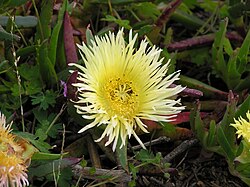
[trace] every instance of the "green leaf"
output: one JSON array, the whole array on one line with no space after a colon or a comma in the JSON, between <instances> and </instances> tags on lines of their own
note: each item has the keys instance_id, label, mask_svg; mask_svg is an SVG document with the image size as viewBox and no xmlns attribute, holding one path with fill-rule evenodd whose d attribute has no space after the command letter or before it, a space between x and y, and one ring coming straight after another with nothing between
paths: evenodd
<instances>
[{"instance_id":1,"label":"green leaf","mask_svg":"<svg viewBox=\"0 0 250 187\"><path fill-rule=\"evenodd\" d=\"M49 106L52 106L53 107L56 102L56 98L57 94L52 91L48 90L44 93L41 93L35 96L31 96L32 100L30 101L32 101L32 105L40 104L39 107L39 109L43 109L44 110L48 109Z\"/></svg>"},{"instance_id":2,"label":"green leaf","mask_svg":"<svg viewBox=\"0 0 250 187\"><path fill-rule=\"evenodd\" d=\"M250 44L250 28L249 30L240 49L239 50L237 62L238 69L239 73L243 73L246 67L246 64L249 62L248 57L250 50L249 52Z\"/></svg>"},{"instance_id":3,"label":"green leaf","mask_svg":"<svg viewBox=\"0 0 250 187\"><path fill-rule=\"evenodd\" d=\"M135 10L139 16L144 18L145 19L150 19L150 18L154 20L158 19L157 18L161 13L157 7L155 3L154 5L152 2L144 2L140 3L136 3L133 5L132 6L133 10L134 8Z\"/></svg>"},{"instance_id":4,"label":"green leaf","mask_svg":"<svg viewBox=\"0 0 250 187\"><path fill-rule=\"evenodd\" d=\"M217 135L218 141L224 151L225 156L229 159L230 162L234 162L233 161L235 157L235 152L234 148L229 144L231 144L228 140L228 139L225 134L223 129L220 125L218 128Z\"/></svg>"},{"instance_id":5,"label":"green leaf","mask_svg":"<svg viewBox=\"0 0 250 187\"><path fill-rule=\"evenodd\" d=\"M247 177L241 176L239 176L241 180L245 182L249 187L250 185L250 178L248 177L249 175Z\"/></svg>"},{"instance_id":6,"label":"green leaf","mask_svg":"<svg viewBox=\"0 0 250 187\"><path fill-rule=\"evenodd\" d=\"M59 174L58 186L63 187L72 187L72 181L73 173L71 168L69 167L65 167L67 168L62 169Z\"/></svg>"},{"instance_id":7,"label":"green leaf","mask_svg":"<svg viewBox=\"0 0 250 187\"><path fill-rule=\"evenodd\" d=\"M41 93L43 86L41 80L40 81L39 69L38 65L28 65L27 63L23 63L25 64L22 64L18 67L19 73L21 77L22 80L27 80L25 81L23 87L24 85L25 94L28 95L33 95L39 93Z\"/></svg>"},{"instance_id":8,"label":"green leaf","mask_svg":"<svg viewBox=\"0 0 250 187\"><path fill-rule=\"evenodd\" d=\"M136 159L140 160L141 161L144 163L149 164L160 164L162 157L161 153L157 153L155 157L154 154L151 152L147 150L143 149L141 149L136 155Z\"/></svg>"},{"instance_id":9,"label":"green leaf","mask_svg":"<svg viewBox=\"0 0 250 187\"><path fill-rule=\"evenodd\" d=\"M209 49L208 48L204 48L203 46L203 48L191 50L188 51L189 55L190 59L191 57L191 62L192 62L200 66L201 65L203 65L209 63L209 60L207 59L211 58L209 53L208 52Z\"/></svg>"},{"instance_id":10,"label":"green leaf","mask_svg":"<svg viewBox=\"0 0 250 187\"><path fill-rule=\"evenodd\" d=\"M236 167L236 170L242 175L249 178L250 181L249 175L250 177L250 162L247 163L238 163Z\"/></svg>"},{"instance_id":11,"label":"green leaf","mask_svg":"<svg viewBox=\"0 0 250 187\"><path fill-rule=\"evenodd\" d=\"M197 109L197 111L194 122L195 124L195 131L194 131L198 139L199 139L203 146L207 147L207 140L208 132L205 130L203 120L202 122L200 115L200 113Z\"/></svg>"},{"instance_id":12,"label":"green leaf","mask_svg":"<svg viewBox=\"0 0 250 187\"><path fill-rule=\"evenodd\" d=\"M205 23L205 22L196 16L194 15L188 14L185 12L179 9L176 9L174 13L172 14L171 19L173 19L173 20L182 24L187 28L192 30L196 30L203 26Z\"/></svg>"},{"instance_id":13,"label":"green leaf","mask_svg":"<svg viewBox=\"0 0 250 187\"><path fill-rule=\"evenodd\" d=\"M147 150L141 149L136 155L136 159L143 161L146 161L152 158L153 156L153 154Z\"/></svg>"},{"instance_id":14,"label":"green leaf","mask_svg":"<svg viewBox=\"0 0 250 187\"><path fill-rule=\"evenodd\" d=\"M16 96L23 95L25 93L24 89L21 85L21 88L19 88L19 84L15 83L17 84L15 84L11 87L12 95L18 97Z\"/></svg>"},{"instance_id":15,"label":"green leaf","mask_svg":"<svg viewBox=\"0 0 250 187\"><path fill-rule=\"evenodd\" d=\"M51 175L51 174L56 173L60 170L58 169L62 170L62 169L70 167L75 164L79 162L81 160L77 158L62 158L64 159L60 159L53 161L49 162L47 161L42 163L38 166L34 167L29 167L29 171L28 175L31 177L35 176L40 177ZM60 168L59 166L60 164Z\"/></svg>"},{"instance_id":16,"label":"green leaf","mask_svg":"<svg viewBox=\"0 0 250 187\"><path fill-rule=\"evenodd\" d=\"M6 40L13 41L13 39L16 41L18 41L22 38L20 36L13 34L11 34L5 31L5 30L0 24L0 41Z\"/></svg>"},{"instance_id":17,"label":"green leaf","mask_svg":"<svg viewBox=\"0 0 250 187\"><path fill-rule=\"evenodd\" d=\"M235 118L239 118L241 116L242 118L246 118L246 114L249 109L250 111L250 94L239 107L236 112L235 114Z\"/></svg>"},{"instance_id":18,"label":"green leaf","mask_svg":"<svg viewBox=\"0 0 250 187\"><path fill-rule=\"evenodd\" d=\"M96 169L97 168L91 167L89 171L90 175L94 175L96 173Z\"/></svg>"},{"instance_id":19,"label":"green leaf","mask_svg":"<svg viewBox=\"0 0 250 187\"><path fill-rule=\"evenodd\" d=\"M33 154L32 159L33 160L54 160L59 159L63 156L65 156L69 153L63 153L63 155L59 154L45 153L41 152L37 152Z\"/></svg>"},{"instance_id":20,"label":"green leaf","mask_svg":"<svg viewBox=\"0 0 250 187\"><path fill-rule=\"evenodd\" d=\"M82 159L80 163L80 166L84 168L85 167L87 166L88 162L86 160Z\"/></svg>"},{"instance_id":21,"label":"green leaf","mask_svg":"<svg viewBox=\"0 0 250 187\"><path fill-rule=\"evenodd\" d=\"M212 58L213 64L217 72L221 77L221 78L225 79L225 71L227 68L226 63L224 57L223 51L225 40L226 29L228 24L228 19L226 18L225 20L221 22L219 29L220 30L216 33L214 42L212 48Z\"/></svg>"},{"instance_id":22,"label":"green leaf","mask_svg":"<svg viewBox=\"0 0 250 187\"><path fill-rule=\"evenodd\" d=\"M37 59L39 67L40 74L45 84L46 82L48 86L52 87L57 81L57 76L53 65L50 60L48 56L48 49L47 42L45 42L37 48Z\"/></svg>"},{"instance_id":23,"label":"green leaf","mask_svg":"<svg viewBox=\"0 0 250 187\"><path fill-rule=\"evenodd\" d=\"M51 147L49 144L38 139L40 138L35 135L25 132L16 132L14 133L21 137L23 137L23 138L28 140L31 143L38 149L42 152L48 153L48 149L52 148Z\"/></svg>"},{"instance_id":24,"label":"green leaf","mask_svg":"<svg viewBox=\"0 0 250 187\"><path fill-rule=\"evenodd\" d=\"M229 89L234 89L240 81L241 75L238 71L237 69L237 65L236 60L237 60L238 52L236 49L230 56L227 67L227 77L226 82L228 86Z\"/></svg>"},{"instance_id":25,"label":"green leaf","mask_svg":"<svg viewBox=\"0 0 250 187\"><path fill-rule=\"evenodd\" d=\"M48 118L48 114L46 110L39 110L39 108L34 108L32 111L37 121L42 124L44 120L45 122Z\"/></svg>"},{"instance_id":26,"label":"green leaf","mask_svg":"<svg viewBox=\"0 0 250 187\"><path fill-rule=\"evenodd\" d=\"M51 113L48 115L47 111L38 109L34 109L32 110L34 114L36 119L39 123L37 126L36 131L36 135L42 139L44 140L47 138L47 134L48 135L53 138L56 138L57 135L59 130L62 130L62 125L61 123L55 124L56 120L57 122L58 117L55 113ZM37 130L40 133L38 134L37 135Z\"/></svg>"},{"instance_id":27,"label":"green leaf","mask_svg":"<svg viewBox=\"0 0 250 187\"><path fill-rule=\"evenodd\" d=\"M51 38L50 45L49 54L48 54L52 65L55 66L56 60L56 54L58 42L59 37L59 33L61 29L62 23L62 21L59 22L58 20L58 22L54 28L52 33Z\"/></svg>"},{"instance_id":28,"label":"green leaf","mask_svg":"<svg viewBox=\"0 0 250 187\"><path fill-rule=\"evenodd\" d=\"M183 75L180 75L180 83L183 85L187 86L189 88L193 88L202 91L204 95L204 97L213 98L217 98L215 99L222 98L227 98L227 93L215 88L200 81L196 79L191 78Z\"/></svg>"},{"instance_id":29,"label":"green leaf","mask_svg":"<svg viewBox=\"0 0 250 187\"><path fill-rule=\"evenodd\" d=\"M46 140L48 136L47 135L43 129L42 128L38 128L35 133L35 137L36 135L38 137L40 141L42 141Z\"/></svg>"},{"instance_id":30,"label":"green leaf","mask_svg":"<svg viewBox=\"0 0 250 187\"><path fill-rule=\"evenodd\" d=\"M234 128L230 126L230 122L231 123L233 122L233 118L235 114L237 102L237 98L235 98L232 92L229 92L229 102L227 106L227 109L223 117L223 118L220 123L220 127L221 127L224 133L226 133L227 136L226 137L227 141L230 145L231 147L235 147L235 132Z\"/></svg>"},{"instance_id":31,"label":"green leaf","mask_svg":"<svg viewBox=\"0 0 250 187\"><path fill-rule=\"evenodd\" d=\"M239 156L234 159L236 160L234 161L239 162L243 164L250 164L250 146L249 142L248 142L243 139L242 141L241 139L241 144L243 145L243 149ZM250 170L249 171L250 173Z\"/></svg>"},{"instance_id":32,"label":"green leaf","mask_svg":"<svg viewBox=\"0 0 250 187\"><path fill-rule=\"evenodd\" d=\"M142 1L144 0L136 0L138 1L134 0L111 0L110 3L115 5L126 4L132 3L135 2L133 3ZM97 3L106 4L109 2L106 0L92 0L92 3Z\"/></svg>"},{"instance_id":33,"label":"green leaf","mask_svg":"<svg viewBox=\"0 0 250 187\"><path fill-rule=\"evenodd\" d=\"M123 27L127 29L131 29L132 27L129 25L130 21L128 20L124 20L115 18L115 17L110 15L106 15L106 17L101 19L103 21L113 22L117 24L121 27Z\"/></svg>"},{"instance_id":34,"label":"green leaf","mask_svg":"<svg viewBox=\"0 0 250 187\"><path fill-rule=\"evenodd\" d=\"M58 44L58 40L63 40L62 36L60 34L60 32L62 29L63 20L64 14L67 8L68 2L69 1L65 0L62 5L58 14L58 19L56 24L52 32L51 39L50 38L49 54L48 54L50 59L53 66L55 66L57 54ZM61 38L59 37L61 36Z\"/></svg>"},{"instance_id":35,"label":"green leaf","mask_svg":"<svg viewBox=\"0 0 250 187\"><path fill-rule=\"evenodd\" d=\"M59 39L58 42L57 46L56 59L56 65L55 63L57 71L61 73L61 72L66 70L67 67L66 58L64 45L64 41L63 39ZM62 28L59 33L59 38L63 38L63 33ZM62 80L67 80L65 79L59 79ZM67 72L68 74L68 71Z\"/></svg>"},{"instance_id":36,"label":"green leaf","mask_svg":"<svg viewBox=\"0 0 250 187\"><path fill-rule=\"evenodd\" d=\"M2 74L6 72L7 72L10 67L9 62L7 60L3 60L2 62L1 60L0 67L0 74Z\"/></svg>"},{"instance_id":37,"label":"green leaf","mask_svg":"<svg viewBox=\"0 0 250 187\"><path fill-rule=\"evenodd\" d=\"M126 144L126 145L125 145L120 148L120 146L122 142L121 137L119 136L116 149L116 155L118 163L119 164L123 167L123 169L127 171L128 169L127 154L127 142Z\"/></svg>"},{"instance_id":38,"label":"green leaf","mask_svg":"<svg viewBox=\"0 0 250 187\"><path fill-rule=\"evenodd\" d=\"M92 46L92 41L94 41L95 40L93 35L90 29L88 27L86 30L86 36L87 44L88 46Z\"/></svg>"},{"instance_id":39,"label":"green leaf","mask_svg":"<svg viewBox=\"0 0 250 187\"><path fill-rule=\"evenodd\" d=\"M194 9L197 4L197 0L183 0L183 3L188 7L191 9Z\"/></svg>"},{"instance_id":40,"label":"green leaf","mask_svg":"<svg viewBox=\"0 0 250 187\"><path fill-rule=\"evenodd\" d=\"M217 13L223 18L227 16L228 16L228 10L227 12L228 8L227 3L222 4L222 3L218 1L205 0L199 3L200 7L204 9L204 10L208 12L213 13L214 13L216 9L217 10L216 14Z\"/></svg>"},{"instance_id":41,"label":"green leaf","mask_svg":"<svg viewBox=\"0 0 250 187\"><path fill-rule=\"evenodd\" d=\"M208 134L207 139L207 147L212 147L216 145L216 124L214 120L213 119L210 123Z\"/></svg>"},{"instance_id":42,"label":"green leaf","mask_svg":"<svg viewBox=\"0 0 250 187\"><path fill-rule=\"evenodd\" d=\"M190 122L191 128L195 133L197 137L200 141L203 147L208 150L221 154L221 149L217 144L217 138L216 133L217 127L214 120L210 122L210 127L207 131L207 129L205 129L203 121L201 119L199 110L200 106L199 102L196 107L192 110L191 109L190 118Z\"/></svg>"},{"instance_id":43,"label":"green leaf","mask_svg":"<svg viewBox=\"0 0 250 187\"><path fill-rule=\"evenodd\" d=\"M250 1L246 0L244 3L244 1L240 1L236 0L236 1L229 0L229 5L228 10L231 20L234 20L232 21L242 18L242 15L243 17L245 11L250 8L247 7L249 7L249 3L246 3Z\"/></svg>"},{"instance_id":44,"label":"green leaf","mask_svg":"<svg viewBox=\"0 0 250 187\"><path fill-rule=\"evenodd\" d=\"M250 76L249 75L245 78L240 80L240 81L237 85L234 90L239 92L240 91L245 90L243 89L248 89L249 88Z\"/></svg>"},{"instance_id":45,"label":"green leaf","mask_svg":"<svg viewBox=\"0 0 250 187\"><path fill-rule=\"evenodd\" d=\"M6 12L8 8L9 9L12 8L17 7L27 2L29 0L1 0L0 3L0 15L2 12Z\"/></svg>"},{"instance_id":46,"label":"green leaf","mask_svg":"<svg viewBox=\"0 0 250 187\"><path fill-rule=\"evenodd\" d=\"M223 44L225 52L230 56L231 56L233 52L233 48L232 47L229 39L227 38L224 39L224 44Z\"/></svg>"},{"instance_id":47,"label":"green leaf","mask_svg":"<svg viewBox=\"0 0 250 187\"><path fill-rule=\"evenodd\" d=\"M30 45L32 46L29 46L22 48L17 49L16 54L16 55L21 57L22 58L31 56L34 52L35 55L36 49L38 46L34 45ZM22 65L24 65L23 63Z\"/></svg>"},{"instance_id":48,"label":"green leaf","mask_svg":"<svg viewBox=\"0 0 250 187\"><path fill-rule=\"evenodd\" d=\"M51 127L50 128L48 132L48 135L52 138L56 138L57 136L59 131L62 130L62 124L61 123L59 124L55 124Z\"/></svg>"},{"instance_id":49,"label":"green leaf","mask_svg":"<svg viewBox=\"0 0 250 187\"><path fill-rule=\"evenodd\" d=\"M136 176L139 171L139 167L134 166L132 163L129 163L129 169L132 174L132 179L129 183L129 185L128 183L129 187L132 187L136 186L136 179L137 177Z\"/></svg>"},{"instance_id":50,"label":"green leaf","mask_svg":"<svg viewBox=\"0 0 250 187\"><path fill-rule=\"evenodd\" d=\"M29 0L9 0L8 5L8 6L13 7L19 6L27 2Z\"/></svg>"},{"instance_id":51,"label":"green leaf","mask_svg":"<svg viewBox=\"0 0 250 187\"><path fill-rule=\"evenodd\" d=\"M167 134L175 134L176 132L176 128L173 124L165 122L160 122L160 124L163 128L163 131Z\"/></svg>"},{"instance_id":52,"label":"green leaf","mask_svg":"<svg viewBox=\"0 0 250 187\"><path fill-rule=\"evenodd\" d=\"M41 80L35 80L31 81L26 81L24 82L24 86L25 94L28 95L33 95L41 92L42 90L42 86L43 86L41 82L39 81Z\"/></svg>"},{"instance_id":53,"label":"green leaf","mask_svg":"<svg viewBox=\"0 0 250 187\"><path fill-rule=\"evenodd\" d=\"M37 18L34 16L15 16L15 21L14 19L15 25L19 28L26 28L33 27L37 26ZM7 26L7 23L10 18L7 16L0 16L0 25L5 26Z\"/></svg>"},{"instance_id":54,"label":"green leaf","mask_svg":"<svg viewBox=\"0 0 250 187\"><path fill-rule=\"evenodd\" d=\"M138 24L138 29L139 29L138 34L139 37L143 37L151 32L152 32L153 28L153 27L154 26L150 25L141 26L139 22ZM134 28L135 30L137 25L134 25Z\"/></svg>"},{"instance_id":55,"label":"green leaf","mask_svg":"<svg viewBox=\"0 0 250 187\"><path fill-rule=\"evenodd\" d=\"M239 155L243 152L244 148L243 141L241 141L236 152L236 157L241 156Z\"/></svg>"},{"instance_id":56,"label":"green leaf","mask_svg":"<svg viewBox=\"0 0 250 187\"><path fill-rule=\"evenodd\" d=\"M0 94L6 93L10 91L11 90L7 87L3 85L0 85Z\"/></svg>"},{"instance_id":57,"label":"green leaf","mask_svg":"<svg viewBox=\"0 0 250 187\"><path fill-rule=\"evenodd\" d=\"M53 1L48 0L44 0L43 2L42 0L42 6L41 13L40 13L37 27L36 38L36 39L34 40L43 42L44 40L49 38L51 34L51 22L53 11Z\"/></svg>"}]
</instances>

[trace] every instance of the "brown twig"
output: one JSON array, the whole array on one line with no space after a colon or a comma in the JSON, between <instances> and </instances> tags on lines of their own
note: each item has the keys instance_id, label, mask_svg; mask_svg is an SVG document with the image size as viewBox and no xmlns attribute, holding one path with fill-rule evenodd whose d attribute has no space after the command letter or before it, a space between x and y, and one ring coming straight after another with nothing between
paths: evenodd
<instances>
[{"instance_id":1,"label":"brown twig","mask_svg":"<svg viewBox=\"0 0 250 187\"><path fill-rule=\"evenodd\" d=\"M144 143L144 144L146 147L154 145L163 143L171 141L170 140L170 138L163 136L161 137L160 137L151 141L147 142ZM142 148L141 145L137 145L130 148L134 151L138 150Z\"/></svg>"},{"instance_id":2,"label":"brown twig","mask_svg":"<svg viewBox=\"0 0 250 187\"><path fill-rule=\"evenodd\" d=\"M160 168L159 166L151 165L150 164L150 168L149 170L149 166L145 165L147 166L143 166L139 168L139 170L138 175L143 176L157 176L162 177L165 175L163 174L168 172L168 168L164 169L166 168Z\"/></svg>"},{"instance_id":3,"label":"brown twig","mask_svg":"<svg viewBox=\"0 0 250 187\"><path fill-rule=\"evenodd\" d=\"M96 145L93 140L91 136L89 135L87 135L87 143L88 151L90 156L91 162L93 166L93 167L97 168L101 168L101 163L99 155L97 150Z\"/></svg>"},{"instance_id":4,"label":"brown twig","mask_svg":"<svg viewBox=\"0 0 250 187\"><path fill-rule=\"evenodd\" d=\"M101 140L100 142L96 142L96 143L101 149L110 160L111 161L114 163L116 163L116 160L113 152L111 148L109 147L111 146L105 146L106 139ZM90 129L89 132L91 135L94 141L95 140L99 138L99 137L100 136L96 135L95 131L92 129Z\"/></svg>"},{"instance_id":5,"label":"brown twig","mask_svg":"<svg viewBox=\"0 0 250 187\"><path fill-rule=\"evenodd\" d=\"M93 168L89 167L83 167L79 165L74 165L72 171L73 169L74 176L77 178L81 176L82 178L96 180L101 181L105 180L110 179L110 182L127 183L131 181L131 176L127 174L124 170L114 170L102 169L96 168L94 173L90 173Z\"/></svg>"},{"instance_id":6,"label":"brown twig","mask_svg":"<svg viewBox=\"0 0 250 187\"><path fill-rule=\"evenodd\" d=\"M91 136L89 135L87 135L87 143L88 151L90 156L91 162L93 167L98 168L102 168L101 165L101 163L99 155L97 150L96 145L93 140ZM100 187L106 187L106 185L105 184L101 184Z\"/></svg>"},{"instance_id":7,"label":"brown twig","mask_svg":"<svg viewBox=\"0 0 250 187\"><path fill-rule=\"evenodd\" d=\"M168 154L163 158L163 162L169 162L175 158L175 157L184 152L191 147L197 144L199 141L198 139L195 139L191 140L186 140L184 141L177 147L171 152Z\"/></svg>"},{"instance_id":8,"label":"brown twig","mask_svg":"<svg viewBox=\"0 0 250 187\"><path fill-rule=\"evenodd\" d=\"M150 177L150 181L154 182L153 183L153 184L157 184L157 186L163 187L167 186L160 181L153 177Z\"/></svg>"}]
</instances>

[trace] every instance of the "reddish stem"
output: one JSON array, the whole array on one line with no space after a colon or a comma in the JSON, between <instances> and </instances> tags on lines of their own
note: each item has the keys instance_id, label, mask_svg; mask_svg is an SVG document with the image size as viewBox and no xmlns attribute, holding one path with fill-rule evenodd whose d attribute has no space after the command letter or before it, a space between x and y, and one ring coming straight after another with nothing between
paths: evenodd
<instances>
[{"instance_id":1,"label":"reddish stem","mask_svg":"<svg viewBox=\"0 0 250 187\"><path fill-rule=\"evenodd\" d=\"M167 48L169 52L179 50L177 51L181 51L194 47L210 45L214 42L215 36L215 34L206 34L208 35L199 36L187 39L177 42L172 43L167 46ZM243 38L235 32L228 32L226 35L227 38L231 41L235 41L242 42L243 40Z\"/></svg>"},{"instance_id":2,"label":"reddish stem","mask_svg":"<svg viewBox=\"0 0 250 187\"><path fill-rule=\"evenodd\" d=\"M178 7L182 2L182 0L175 0L171 2L170 2L166 8L165 8L163 12L158 18L156 21L155 25L160 28L162 28L164 24L168 22L169 19L172 14Z\"/></svg>"}]
</instances>

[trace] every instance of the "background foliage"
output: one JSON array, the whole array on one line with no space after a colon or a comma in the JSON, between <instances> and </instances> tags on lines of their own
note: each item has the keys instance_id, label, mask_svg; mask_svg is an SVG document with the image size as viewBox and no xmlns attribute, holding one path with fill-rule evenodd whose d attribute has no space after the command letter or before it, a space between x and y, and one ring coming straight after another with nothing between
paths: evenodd
<instances>
[{"instance_id":1,"label":"background foliage","mask_svg":"<svg viewBox=\"0 0 250 187\"><path fill-rule=\"evenodd\" d=\"M250 0L239 1L233 0L222 1L202 0L145 1L125 0L91 0L77 1L59 0L55 1L47 0L2 0L0 5L0 110L7 116L9 121L14 120L14 132L32 143L41 152L34 154L29 171L29 179L33 186L77 186L86 183L101 185L108 183L119 183L113 175L102 175L97 178L78 176L69 166L75 166L82 159L80 165L89 167L88 172L93 174L101 171L97 170L102 164L107 168L117 167L124 170L126 174L132 176L131 180L121 181L135 187L137 175L141 170L152 166L164 174L163 178L168 180L170 163L165 162L164 157L170 150L166 148L162 152L156 148L147 150L133 149L135 145L133 141L128 145L128 149L114 155L109 147L105 147L103 141L97 144L92 141L101 134L101 130L97 129L81 134L77 134L78 130L89 122L77 115L70 101L76 99L75 89L70 85L76 81L77 72L70 74L68 64L72 62L81 63L75 43L85 42L89 44L94 35L102 35L110 31L117 31L120 27L124 27L127 33L129 28L139 35L140 40L146 37L151 44L159 46L163 49L162 55L166 61L171 58L171 65L169 73L180 69L182 74L179 83L192 90L187 90L181 96L186 110L177 120L176 124L156 124L148 121L149 130L153 133L142 136L146 142L161 137L170 137L172 142L189 138L195 136L199 139L204 149L217 153L225 157L228 162L230 172L242 179L245 183L250 184L250 161L242 159L242 154L248 154L243 145L236 141L234 129L228 125L233 122L233 118L243 116L250 107L249 90L250 74L249 57L250 37L249 22ZM200 102L194 103L198 97ZM107 160L112 162L107 165ZM192 112L189 119L190 109Z\"/></svg>"}]
</instances>

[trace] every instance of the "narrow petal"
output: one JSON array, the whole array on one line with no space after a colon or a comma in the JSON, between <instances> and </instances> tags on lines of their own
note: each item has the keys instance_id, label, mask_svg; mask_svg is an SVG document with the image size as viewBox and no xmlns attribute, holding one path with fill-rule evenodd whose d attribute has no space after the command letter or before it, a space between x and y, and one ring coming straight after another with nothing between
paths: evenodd
<instances>
[{"instance_id":1,"label":"narrow petal","mask_svg":"<svg viewBox=\"0 0 250 187\"><path fill-rule=\"evenodd\" d=\"M162 65L164 59L160 57L162 49L155 46L150 46L146 39L142 40L139 44L138 50L135 46L138 34L133 35L133 31L130 29L128 43L124 39L124 30L123 28L116 34L110 32L103 36L95 36L90 46L83 44L78 46L85 66L77 64L69 64L79 69L78 82L72 85L77 88L79 101L73 103L78 112L84 119L92 119L94 121L82 128L79 132L83 132L90 128L101 125L105 128L100 138L95 141L100 141L106 136L109 138L105 144L107 146L113 143L112 148L113 152L118 145L121 148L125 145L127 140L133 135L143 148L145 147L140 139L135 132L135 129L140 128L143 132L148 133L146 125L140 119L146 119L156 121L172 121L174 116L184 109L179 99L175 100L177 94L181 92L184 88L178 84L175 88L169 86L179 79L180 73L179 71L166 75L170 64L170 59L166 64ZM119 137L121 138L121 144L117 145Z\"/></svg>"}]
</instances>

